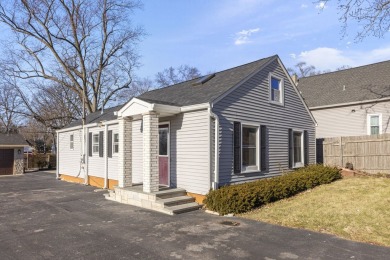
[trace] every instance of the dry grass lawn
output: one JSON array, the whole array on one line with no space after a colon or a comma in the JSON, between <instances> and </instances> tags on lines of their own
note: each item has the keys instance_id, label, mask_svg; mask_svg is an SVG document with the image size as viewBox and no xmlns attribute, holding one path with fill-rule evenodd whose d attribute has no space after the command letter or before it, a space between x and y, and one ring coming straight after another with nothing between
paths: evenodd
<instances>
[{"instance_id":1,"label":"dry grass lawn","mask_svg":"<svg viewBox=\"0 0 390 260\"><path fill-rule=\"evenodd\" d=\"M302 228L336 235L348 239L380 245L390 246L390 178L360 177L352 177L340 180L330 184L320 186L288 199L282 200L262 207L253 211L240 215L242 217L291 227Z\"/></svg>"}]
</instances>

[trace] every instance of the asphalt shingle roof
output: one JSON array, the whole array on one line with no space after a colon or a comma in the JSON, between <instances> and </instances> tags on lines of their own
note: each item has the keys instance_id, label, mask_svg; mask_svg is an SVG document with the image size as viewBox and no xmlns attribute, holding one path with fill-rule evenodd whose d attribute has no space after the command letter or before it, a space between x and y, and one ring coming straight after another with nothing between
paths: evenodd
<instances>
[{"instance_id":1,"label":"asphalt shingle roof","mask_svg":"<svg viewBox=\"0 0 390 260\"><path fill-rule=\"evenodd\" d=\"M0 147L3 146L8 146L12 145L13 146L17 145L22 146L29 146L29 145L25 140L22 135L18 134L0 134Z\"/></svg>"},{"instance_id":2,"label":"asphalt shingle roof","mask_svg":"<svg viewBox=\"0 0 390 260\"><path fill-rule=\"evenodd\" d=\"M377 63L354 68L307 77L299 79L298 88L301 92L308 106L313 107L330 105L369 100L373 100L385 97L390 97L390 61L386 61Z\"/></svg>"},{"instance_id":3,"label":"asphalt shingle roof","mask_svg":"<svg viewBox=\"0 0 390 260\"><path fill-rule=\"evenodd\" d=\"M197 82L200 78L187 81L163 88L150 91L143 94L137 97L138 98L145 101L180 106L186 106L210 102L217 98L251 74L268 62L277 57L276 55L262 59L246 64L219 72L215 73L215 76L203 84L193 86L193 83Z\"/></svg>"},{"instance_id":4,"label":"asphalt shingle roof","mask_svg":"<svg viewBox=\"0 0 390 260\"><path fill-rule=\"evenodd\" d=\"M144 93L137 97L137 98L150 103L154 103L178 106L183 106L192 105L210 102L217 98L224 93L235 86L240 82L253 73L268 62L278 57L279 56L275 55L270 57L261 59L250 63L215 73L215 76L203 84L195 85L193 84L202 78L202 77L187 81L177 84L154 90ZM89 114L86 118L86 123L96 123L105 120L112 120L117 118L113 111L119 111L124 104L122 105L106 109L103 114L99 111ZM68 128L81 125L83 121L77 120L64 128Z\"/></svg>"}]
</instances>

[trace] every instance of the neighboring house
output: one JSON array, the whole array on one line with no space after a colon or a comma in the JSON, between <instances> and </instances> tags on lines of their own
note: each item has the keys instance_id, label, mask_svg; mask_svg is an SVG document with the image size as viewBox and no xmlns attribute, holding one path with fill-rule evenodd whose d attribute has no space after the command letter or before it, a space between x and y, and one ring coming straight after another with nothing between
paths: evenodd
<instances>
[{"instance_id":1,"label":"neighboring house","mask_svg":"<svg viewBox=\"0 0 390 260\"><path fill-rule=\"evenodd\" d=\"M297 86L304 98L318 124L317 131L317 138L321 138L345 136L354 136L390 133L389 122L390 124L390 61L382 62L363 66L299 79Z\"/></svg>"},{"instance_id":2,"label":"neighboring house","mask_svg":"<svg viewBox=\"0 0 390 260\"><path fill-rule=\"evenodd\" d=\"M24 147L28 146L28 144L22 136L18 134L0 134L0 175L12 175L23 174L24 170L24 166L23 155Z\"/></svg>"},{"instance_id":3,"label":"neighboring house","mask_svg":"<svg viewBox=\"0 0 390 260\"><path fill-rule=\"evenodd\" d=\"M160 89L149 91L121 106L90 114L86 119L84 148L86 157L82 158L83 130L80 121L74 123L58 132L58 173L63 179L102 187L111 188L118 185L113 196L115 200L137 205L142 204L123 196L123 192L131 190L133 185L143 183L139 191L148 194L158 194L159 186L184 189L190 195L196 197L199 202L208 191L222 186L256 180L279 175L294 168L315 162L315 121L277 55L267 58L213 74Z\"/></svg>"}]
</instances>

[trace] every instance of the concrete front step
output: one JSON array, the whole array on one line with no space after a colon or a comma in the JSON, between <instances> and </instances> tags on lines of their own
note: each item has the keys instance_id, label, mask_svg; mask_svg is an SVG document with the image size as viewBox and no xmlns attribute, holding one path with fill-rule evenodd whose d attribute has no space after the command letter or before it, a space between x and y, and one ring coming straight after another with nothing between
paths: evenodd
<instances>
[{"instance_id":1,"label":"concrete front step","mask_svg":"<svg viewBox=\"0 0 390 260\"><path fill-rule=\"evenodd\" d=\"M175 188L171 189L168 189L156 192L153 193L157 196L155 197L158 198L162 199L176 197L181 196L185 196L186 194L186 190L179 188Z\"/></svg>"},{"instance_id":2,"label":"concrete front step","mask_svg":"<svg viewBox=\"0 0 390 260\"><path fill-rule=\"evenodd\" d=\"M156 201L156 203L162 204L165 206L172 206L189 203L193 202L196 200L192 197L188 196L176 196L178 197L173 197L162 199L158 198Z\"/></svg>"},{"instance_id":3,"label":"concrete front step","mask_svg":"<svg viewBox=\"0 0 390 260\"><path fill-rule=\"evenodd\" d=\"M172 215L174 214L178 214L192 211L197 210L201 208L201 205L200 205L195 202L191 202L191 203L182 204L173 206L165 207L164 209L172 213Z\"/></svg>"},{"instance_id":4,"label":"concrete front step","mask_svg":"<svg viewBox=\"0 0 390 260\"><path fill-rule=\"evenodd\" d=\"M195 202L194 198L186 195L186 190L178 188L164 189L157 192L151 193L145 193L139 190L128 188L120 189L122 188L115 188L115 191L108 191L110 192L104 195L107 200L109 200L140 207L149 209L171 215L173 215L191 211L198 210L201 206Z\"/></svg>"}]
</instances>

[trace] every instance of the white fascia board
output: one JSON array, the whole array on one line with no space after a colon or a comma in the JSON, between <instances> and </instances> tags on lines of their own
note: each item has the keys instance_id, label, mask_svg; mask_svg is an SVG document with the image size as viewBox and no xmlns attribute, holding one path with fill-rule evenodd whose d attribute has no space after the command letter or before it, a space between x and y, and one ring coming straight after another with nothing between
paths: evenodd
<instances>
[{"instance_id":1,"label":"white fascia board","mask_svg":"<svg viewBox=\"0 0 390 260\"><path fill-rule=\"evenodd\" d=\"M152 111L154 110L154 104L141 100L137 98L132 98L129 102L122 107L117 113L118 117L122 117L124 112L129 109L132 105L136 104L142 107L144 107L145 112ZM133 114L129 113L130 116ZM126 114L125 116L127 116Z\"/></svg>"},{"instance_id":2,"label":"white fascia board","mask_svg":"<svg viewBox=\"0 0 390 260\"><path fill-rule=\"evenodd\" d=\"M153 104L154 111L158 113L168 113L177 114L181 112L181 111L180 107L176 106L160 104Z\"/></svg>"},{"instance_id":3,"label":"white fascia board","mask_svg":"<svg viewBox=\"0 0 390 260\"><path fill-rule=\"evenodd\" d=\"M79 126L76 126L68 128L57 130L56 129L56 133L61 133L75 130L82 129L82 125L77 125Z\"/></svg>"},{"instance_id":4,"label":"white fascia board","mask_svg":"<svg viewBox=\"0 0 390 260\"><path fill-rule=\"evenodd\" d=\"M180 112L187 112L199 110L203 109L207 109L211 106L210 105L209 103L202 103L200 104L193 105L187 106L185 106L181 107Z\"/></svg>"},{"instance_id":5,"label":"white fascia board","mask_svg":"<svg viewBox=\"0 0 390 260\"><path fill-rule=\"evenodd\" d=\"M378 103L388 101L390 101L390 98L388 97L386 98L374 99L370 100L358 101L343 103L327 105L311 107L308 109L312 110L316 110L330 108L334 108L346 106L358 105L365 104L374 103Z\"/></svg>"},{"instance_id":6,"label":"white fascia board","mask_svg":"<svg viewBox=\"0 0 390 260\"><path fill-rule=\"evenodd\" d=\"M77 125L79 126L76 126L68 128L58 130L55 132L60 133L66 132L82 129L82 125ZM98 126L98 123L93 123L89 124L87 124L83 127L89 128L90 127L94 127Z\"/></svg>"}]
</instances>

